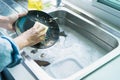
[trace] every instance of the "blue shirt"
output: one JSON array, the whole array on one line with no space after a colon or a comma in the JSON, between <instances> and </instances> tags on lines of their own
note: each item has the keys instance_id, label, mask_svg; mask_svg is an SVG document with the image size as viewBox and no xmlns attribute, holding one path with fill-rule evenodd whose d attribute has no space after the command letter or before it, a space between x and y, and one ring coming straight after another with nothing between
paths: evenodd
<instances>
[{"instance_id":1,"label":"blue shirt","mask_svg":"<svg viewBox=\"0 0 120 80\"><path fill-rule=\"evenodd\" d=\"M12 53L13 51L11 43L7 40L3 38L0 38L0 72L9 64L12 62Z\"/></svg>"},{"instance_id":2,"label":"blue shirt","mask_svg":"<svg viewBox=\"0 0 120 80\"><path fill-rule=\"evenodd\" d=\"M3 35L1 36L0 37L0 73L4 68L8 67L11 68L9 67L13 67L21 62L22 58L19 53L19 48L18 47L11 38L7 37Z\"/></svg>"}]
</instances>

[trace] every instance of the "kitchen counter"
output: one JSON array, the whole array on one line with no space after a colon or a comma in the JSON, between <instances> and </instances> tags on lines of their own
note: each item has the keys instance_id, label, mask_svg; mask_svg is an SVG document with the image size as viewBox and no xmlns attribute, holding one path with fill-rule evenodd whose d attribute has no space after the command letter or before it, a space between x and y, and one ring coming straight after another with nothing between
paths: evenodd
<instances>
[{"instance_id":1,"label":"kitchen counter","mask_svg":"<svg viewBox=\"0 0 120 80\"><path fill-rule=\"evenodd\" d=\"M20 64L12 68L8 68L8 70L11 74L14 79L17 80L38 80L35 78L36 77L32 75L29 71L30 70L27 70L25 66L22 64Z\"/></svg>"},{"instance_id":2,"label":"kitchen counter","mask_svg":"<svg viewBox=\"0 0 120 80\"><path fill-rule=\"evenodd\" d=\"M30 57L26 56L24 56L24 61L20 64L12 68L8 68L8 70L12 76L15 80L44 80L48 79L51 80L55 80L53 79L46 74L42 69L42 68L39 67Z\"/></svg>"},{"instance_id":3,"label":"kitchen counter","mask_svg":"<svg viewBox=\"0 0 120 80\"><path fill-rule=\"evenodd\" d=\"M85 75L83 75L77 74L76 78L74 75L72 78L72 76L66 80L75 80L73 79L80 80L78 79L85 80L116 80L120 79L119 74L120 74L119 70L120 72L120 65L118 64L120 60L120 57L118 51L115 56L113 53L114 57L113 55L114 58L112 60L110 59L107 57L105 57L109 59L107 60L111 60L110 61L106 61L106 63L102 65L103 66L97 68L90 72L86 71ZM25 58L23 63L22 61L22 63L18 65L13 68L8 68L8 71L11 73L15 80L48 80L46 79L51 80L55 80L48 75L47 74L43 69L39 66L31 59L27 56L25 56L26 60ZM23 5L22 3L24 2L24 4L26 4L26 2L23 1L25 0L17 0L15 1L21 5L18 6ZM25 10L26 8L26 6L24 5L24 9L20 9L22 10ZM19 10L17 11L17 9L13 9L16 10L16 12L19 12ZM104 62L104 58L103 60L100 60ZM100 63L96 64L99 65L99 64ZM91 69L93 69L92 67ZM117 55L119 56L116 56ZM84 74L84 71L83 72Z\"/></svg>"},{"instance_id":4,"label":"kitchen counter","mask_svg":"<svg viewBox=\"0 0 120 80\"><path fill-rule=\"evenodd\" d=\"M95 71L84 78L81 80L120 80L120 75L119 77L120 71L120 63L119 65L120 60L120 56L117 57L103 66Z\"/></svg>"}]
</instances>

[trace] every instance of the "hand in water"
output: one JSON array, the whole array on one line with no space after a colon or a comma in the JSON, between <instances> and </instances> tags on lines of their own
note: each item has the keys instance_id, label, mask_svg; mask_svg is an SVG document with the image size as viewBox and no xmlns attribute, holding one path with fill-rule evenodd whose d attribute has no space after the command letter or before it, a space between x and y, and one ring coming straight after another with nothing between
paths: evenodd
<instances>
[{"instance_id":1,"label":"hand in water","mask_svg":"<svg viewBox=\"0 0 120 80\"><path fill-rule=\"evenodd\" d=\"M28 46L32 46L44 40L45 38L46 33L47 29L48 28L44 25L38 22L35 22L34 26L28 30L21 34L21 35L14 39L17 44L19 45L20 49L22 49L24 47Z\"/></svg>"}]
</instances>

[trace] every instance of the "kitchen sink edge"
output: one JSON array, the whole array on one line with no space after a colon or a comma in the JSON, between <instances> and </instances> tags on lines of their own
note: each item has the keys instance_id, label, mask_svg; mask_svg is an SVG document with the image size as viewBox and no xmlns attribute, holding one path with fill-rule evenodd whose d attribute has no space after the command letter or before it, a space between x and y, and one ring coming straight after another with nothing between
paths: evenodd
<instances>
[{"instance_id":1,"label":"kitchen sink edge","mask_svg":"<svg viewBox=\"0 0 120 80\"><path fill-rule=\"evenodd\" d=\"M61 10L65 11L64 10L72 14L74 14L79 18L85 19L83 20L91 24L92 25L99 27L99 28L109 34L113 37L115 38L118 43L117 47L101 58L92 64L85 68L80 71L79 71L71 76L63 79L61 80L72 80L81 79L89 74L95 70L99 68L110 61L118 56L119 56L120 47L119 42L120 44L120 39L119 37L115 35L110 33L109 31L105 30L101 27L95 23L91 21L90 21L87 19L83 17L79 14L77 13L79 12L76 13L64 7L59 7L61 8L49 10L48 13L52 13L52 12ZM51 80L56 80L56 79L48 75L38 64L33 61L35 60L32 60L29 56L23 55L25 58L24 62L23 62L25 66L27 66L33 75L34 74L37 78L39 80L39 79L44 80L48 79ZM113 30L111 29L110 29L111 31ZM117 34L119 34L118 32Z\"/></svg>"}]
</instances>

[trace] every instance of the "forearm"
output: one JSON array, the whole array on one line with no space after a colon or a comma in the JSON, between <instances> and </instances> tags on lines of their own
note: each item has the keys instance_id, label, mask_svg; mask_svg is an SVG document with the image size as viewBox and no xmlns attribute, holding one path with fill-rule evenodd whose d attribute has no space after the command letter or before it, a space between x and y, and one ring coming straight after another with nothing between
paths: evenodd
<instances>
[{"instance_id":1,"label":"forearm","mask_svg":"<svg viewBox=\"0 0 120 80\"><path fill-rule=\"evenodd\" d=\"M27 46L28 46L28 42L27 41L23 35L21 35L13 39L14 41L18 46L20 50Z\"/></svg>"}]
</instances>

